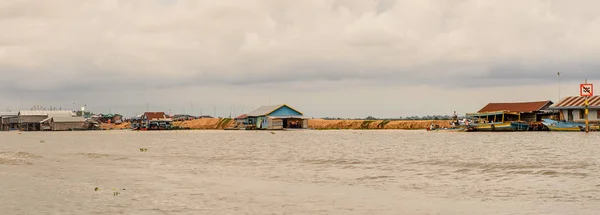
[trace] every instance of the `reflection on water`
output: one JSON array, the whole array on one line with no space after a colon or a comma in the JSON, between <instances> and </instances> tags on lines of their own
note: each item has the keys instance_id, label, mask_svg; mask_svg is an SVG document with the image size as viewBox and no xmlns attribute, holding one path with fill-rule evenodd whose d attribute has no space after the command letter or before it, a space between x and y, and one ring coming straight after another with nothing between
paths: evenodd
<instances>
[{"instance_id":1,"label":"reflection on water","mask_svg":"<svg viewBox=\"0 0 600 215\"><path fill-rule=\"evenodd\" d=\"M300 131L278 132L216 131L176 131L164 132L94 131L88 132L26 133L8 132L0 133L0 207L4 214L302 214L595 214L600 208L600 171L598 159L600 148L600 133L440 133L417 131Z\"/></svg>"}]
</instances>

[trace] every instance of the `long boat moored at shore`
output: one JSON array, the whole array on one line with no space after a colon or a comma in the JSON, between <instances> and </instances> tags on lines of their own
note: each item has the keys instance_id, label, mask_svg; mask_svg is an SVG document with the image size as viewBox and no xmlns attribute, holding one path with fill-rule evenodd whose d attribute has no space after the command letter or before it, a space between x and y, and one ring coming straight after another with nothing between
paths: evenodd
<instances>
[{"instance_id":1,"label":"long boat moored at shore","mask_svg":"<svg viewBox=\"0 0 600 215\"><path fill-rule=\"evenodd\" d=\"M466 114L467 118L475 119L478 123L469 126L473 129L468 131L528 131L530 124L520 120L520 112L500 111L495 111L493 112L476 113Z\"/></svg>"}]
</instances>

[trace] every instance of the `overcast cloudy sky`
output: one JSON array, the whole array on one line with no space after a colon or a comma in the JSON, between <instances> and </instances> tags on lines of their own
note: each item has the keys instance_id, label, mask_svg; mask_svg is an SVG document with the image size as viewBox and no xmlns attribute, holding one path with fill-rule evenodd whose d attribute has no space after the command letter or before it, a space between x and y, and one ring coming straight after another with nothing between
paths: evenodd
<instances>
[{"instance_id":1,"label":"overcast cloudy sky","mask_svg":"<svg viewBox=\"0 0 600 215\"><path fill-rule=\"evenodd\" d=\"M510 0L504 1L464 0L235 0L11 0L0 2L0 110L28 109L35 105L53 106L73 109L85 104L88 110L96 112L119 112L130 116L147 110L180 113L206 114L223 116L249 111L262 105L286 103L304 112L306 116L363 117L393 117L397 116L475 112L488 102L503 102L537 100L557 100L559 96L557 72L561 73L561 96L576 95L583 79L600 84L600 0Z\"/></svg>"}]
</instances>

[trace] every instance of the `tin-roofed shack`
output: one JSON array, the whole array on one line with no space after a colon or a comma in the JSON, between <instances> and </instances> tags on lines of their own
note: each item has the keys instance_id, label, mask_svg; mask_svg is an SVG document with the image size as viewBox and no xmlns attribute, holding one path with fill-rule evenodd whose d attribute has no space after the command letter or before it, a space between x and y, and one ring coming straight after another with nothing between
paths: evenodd
<instances>
[{"instance_id":1,"label":"tin-roofed shack","mask_svg":"<svg viewBox=\"0 0 600 215\"><path fill-rule=\"evenodd\" d=\"M19 125L21 131L34 131L49 130L49 127L42 127L42 124L47 122L53 116L59 115L62 116L67 116L76 117L76 113L72 111L66 110L55 110L51 111L43 110L21 110L18 115L19 119ZM47 123L45 126L49 126Z\"/></svg>"},{"instance_id":2,"label":"tin-roofed shack","mask_svg":"<svg viewBox=\"0 0 600 215\"><path fill-rule=\"evenodd\" d=\"M41 129L45 131L62 131L79 130L83 130L85 127L85 120L82 116L78 116L74 114L66 112L49 112L47 118L41 121Z\"/></svg>"},{"instance_id":3,"label":"tin-roofed shack","mask_svg":"<svg viewBox=\"0 0 600 215\"><path fill-rule=\"evenodd\" d=\"M19 121L18 112L0 112L0 131L2 131L17 130L19 127Z\"/></svg>"}]
</instances>

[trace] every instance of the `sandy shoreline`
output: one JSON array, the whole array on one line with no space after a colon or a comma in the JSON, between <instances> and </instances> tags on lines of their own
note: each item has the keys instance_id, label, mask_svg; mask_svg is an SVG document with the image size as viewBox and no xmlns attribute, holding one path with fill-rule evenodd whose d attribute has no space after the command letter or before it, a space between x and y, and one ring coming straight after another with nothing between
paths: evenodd
<instances>
[{"instance_id":1,"label":"sandy shoreline","mask_svg":"<svg viewBox=\"0 0 600 215\"><path fill-rule=\"evenodd\" d=\"M440 125L442 127L448 127L450 120L396 120L392 121L384 120L335 120L313 119L308 119L308 125L309 129L325 130L348 129L398 129L402 130L425 129L432 123ZM234 121L230 119L208 118L174 122L174 126L186 129L199 130L221 130L234 125ZM118 125L112 124L104 124L100 127L105 130L111 130L130 129L130 123L123 123Z\"/></svg>"}]
</instances>

